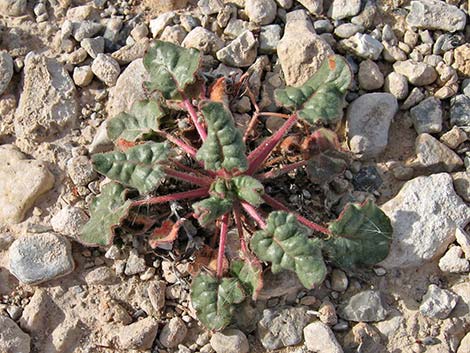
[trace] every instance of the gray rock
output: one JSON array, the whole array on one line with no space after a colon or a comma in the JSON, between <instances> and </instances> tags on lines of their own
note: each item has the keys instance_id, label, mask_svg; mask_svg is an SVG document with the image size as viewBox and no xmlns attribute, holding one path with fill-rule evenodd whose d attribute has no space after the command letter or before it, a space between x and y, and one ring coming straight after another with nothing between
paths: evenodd
<instances>
[{"instance_id":1,"label":"gray rock","mask_svg":"<svg viewBox=\"0 0 470 353\"><path fill-rule=\"evenodd\" d=\"M253 26L250 22L234 18L231 18L228 23L225 29L224 30L224 34L227 38L234 39L247 30L251 30Z\"/></svg>"},{"instance_id":2,"label":"gray rock","mask_svg":"<svg viewBox=\"0 0 470 353\"><path fill-rule=\"evenodd\" d=\"M443 122L442 113L441 102L437 98L431 97L424 100L410 110L411 115L413 123L415 129L418 134L425 133L439 133L442 129L442 120Z\"/></svg>"},{"instance_id":3,"label":"gray rock","mask_svg":"<svg viewBox=\"0 0 470 353\"><path fill-rule=\"evenodd\" d=\"M23 283L34 285L67 275L73 271L74 267L74 262L72 256L71 246L68 240L64 237L59 236L53 233L38 233L23 236L14 241L9 250L10 266L10 272Z\"/></svg>"},{"instance_id":4,"label":"gray rock","mask_svg":"<svg viewBox=\"0 0 470 353\"><path fill-rule=\"evenodd\" d=\"M470 127L470 98L465 95L457 95L451 99L450 117L450 121L451 125L466 127Z\"/></svg>"},{"instance_id":5,"label":"gray rock","mask_svg":"<svg viewBox=\"0 0 470 353\"><path fill-rule=\"evenodd\" d=\"M311 321L311 316L307 314L305 308L301 307L287 307L289 308L277 309L264 309L262 319L258 322L257 331L260 340L265 349L273 350L287 346L298 345L302 340L302 331L307 324L307 323Z\"/></svg>"},{"instance_id":6,"label":"gray rock","mask_svg":"<svg viewBox=\"0 0 470 353\"><path fill-rule=\"evenodd\" d=\"M302 286L297 277L292 275L286 271L274 274L269 270L264 276L264 284L258 296L258 300L266 300L277 297L294 295L302 289Z\"/></svg>"},{"instance_id":7,"label":"gray rock","mask_svg":"<svg viewBox=\"0 0 470 353\"><path fill-rule=\"evenodd\" d=\"M73 75L73 80L76 85L81 87L85 87L89 85L93 79L94 75L90 65L86 65L78 67L78 66L74 68Z\"/></svg>"},{"instance_id":8,"label":"gray rock","mask_svg":"<svg viewBox=\"0 0 470 353\"><path fill-rule=\"evenodd\" d=\"M203 15L212 15L222 11L223 9L223 4L221 1L215 0L199 0L197 4Z\"/></svg>"},{"instance_id":9,"label":"gray rock","mask_svg":"<svg viewBox=\"0 0 470 353\"><path fill-rule=\"evenodd\" d=\"M340 345L336 339L335 335L329 327L323 323L317 321L310 324L305 327L303 331L305 340L305 344L307 348L310 352L333 353L343 353L343 350Z\"/></svg>"},{"instance_id":10,"label":"gray rock","mask_svg":"<svg viewBox=\"0 0 470 353\"><path fill-rule=\"evenodd\" d=\"M277 52L287 86L299 86L305 83L319 68L322 63L328 56L333 54L333 51L328 43L316 34L311 23L306 16L305 11L292 11L287 16L287 21L284 34L279 43L277 48Z\"/></svg>"},{"instance_id":11,"label":"gray rock","mask_svg":"<svg viewBox=\"0 0 470 353\"><path fill-rule=\"evenodd\" d=\"M355 321L372 322L384 320L388 312L382 302L380 291L367 290L356 294L350 298L344 307L340 310L339 315L342 318L349 321Z\"/></svg>"},{"instance_id":12,"label":"gray rock","mask_svg":"<svg viewBox=\"0 0 470 353\"><path fill-rule=\"evenodd\" d=\"M353 36L357 33L361 33L364 31L364 27L362 26L350 23L344 23L335 28L334 33L334 34L340 38L348 38Z\"/></svg>"},{"instance_id":13,"label":"gray rock","mask_svg":"<svg viewBox=\"0 0 470 353\"><path fill-rule=\"evenodd\" d=\"M381 207L390 219L393 227L392 245L388 256L380 265L386 268L405 268L421 266L443 254L450 243L454 241L456 228L466 225L470 216L470 209L455 192L452 183L452 178L446 172L429 176L418 177L406 182L396 197L386 203Z\"/></svg>"},{"instance_id":14,"label":"gray rock","mask_svg":"<svg viewBox=\"0 0 470 353\"><path fill-rule=\"evenodd\" d=\"M13 60L10 55L6 52L1 50L0 55L0 96L4 93L13 76Z\"/></svg>"},{"instance_id":15,"label":"gray rock","mask_svg":"<svg viewBox=\"0 0 470 353\"><path fill-rule=\"evenodd\" d=\"M465 28L466 20L466 14L455 6L446 3L438 0L421 0L417 1L412 1L410 11L405 21L411 26L423 29L442 30L451 32L460 31Z\"/></svg>"},{"instance_id":16,"label":"gray rock","mask_svg":"<svg viewBox=\"0 0 470 353\"><path fill-rule=\"evenodd\" d=\"M15 322L6 316L0 315L0 351L7 353L30 353L30 348L31 340L28 334L22 331Z\"/></svg>"},{"instance_id":17,"label":"gray rock","mask_svg":"<svg viewBox=\"0 0 470 353\"><path fill-rule=\"evenodd\" d=\"M454 181L454 187L458 195L464 200L468 202L470 202L470 171L466 171L462 172L452 173L452 177Z\"/></svg>"},{"instance_id":18,"label":"gray rock","mask_svg":"<svg viewBox=\"0 0 470 353\"><path fill-rule=\"evenodd\" d=\"M132 324L125 326L120 329L118 334L120 345L122 349L149 350L152 346L155 339L157 335L158 329L158 321L151 317L147 317Z\"/></svg>"},{"instance_id":19,"label":"gray rock","mask_svg":"<svg viewBox=\"0 0 470 353\"><path fill-rule=\"evenodd\" d=\"M173 317L163 328L160 334L159 339L163 346L168 348L172 348L177 347L181 343L182 343L186 336L188 331L185 324L183 320L178 317Z\"/></svg>"},{"instance_id":20,"label":"gray rock","mask_svg":"<svg viewBox=\"0 0 470 353\"><path fill-rule=\"evenodd\" d=\"M429 171L436 172L444 171L451 172L456 170L463 166L463 162L459 156L449 148L427 133L423 133L418 136L416 140L415 147L418 161L420 165Z\"/></svg>"},{"instance_id":21,"label":"gray rock","mask_svg":"<svg viewBox=\"0 0 470 353\"><path fill-rule=\"evenodd\" d=\"M85 186L95 179L97 178L97 174L94 170L91 160L86 156L80 155L82 156L73 157L67 161L67 171L69 176L74 184L78 186Z\"/></svg>"},{"instance_id":22,"label":"gray rock","mask_svg":"<svg viewBox=\"0 0 470 353\"><path fill-rule=\"evenodd\" d=\"M345 273L344 271L338 269L334 269L331 274L331 289L335 291L342 292L344 292L347 288L349 283L348 278Z\"/></svg>"},{"instance_id":23,"label":"gray rock","mask_svg":"<svg viewBox=\"0 0 470 353\"><path fill-rule=\"evenodd\" d=\"M191 30L182 42L182 46L186 48L194 48L199 50L206 54L214 54L223 48L224 44L223 40L219 38L216 34L200 26L199 26Z\"/></svg>"},{"instance_id":24,"label":"gray rock","mask_svg":"<svg viewBox=\"0 0 470 353\"><path fill-rule=\"evenodd\" d=\"M85 21L75 22L73 25L72 36L79 42L86 38L90 38L93 37L104 28L101 24L90 21L89 20Z\"/></svg>"},{"instance_id":25,"label":"gray rock","mask_svg":"<svg viewBox=\"0 0 470 353\"><path fill-rule=\"evenodd\" d=\"M457 304L458 300L458 296L452 292L447 290L442 289L432 283L428 288L428 290L423 297L422 303L419 308L420 312L424 315L428 317L439 319L446 319Z\"/></svg>"},{"instance_id":26,"label":"gray rock","mask_svg":"<svg viewBox=\"0 0 470 353\"><path fill-rule=\"evenodd\" d=\"M139 257L137 251L134 249L131 251L126 263L125 272L126 275L131 276L140 273L144 272L146 269L145 259Z\"/></svg>"},{"instance_id":27,"label":"gray rock","mask_svg":"<svg viewBox=\"0 0 470 353\"><path fill-rule=\"evenodd\" d=\"M261 30L259 40L260 43L259 48L259 52L263 54L272 54L276 52L278 44L280 40L281 36L281 27L275 24L261 27Z\"/></svg>"},{"instance_id":28,"label":"gray rock","mask_svg":"<svg viewBox=\"0 0 470 353\"><path fill-rule=\"evenodd\" d=\"M450 149L455 149L464 142L468 140L467 134L460 128L456 126L455 125L452 129L445 133L440 137L440 141L447 145Z\"/></svg>"},{"instance_id":29,"label":"gray rock","mask_svg":"<svg viewBox=\"0 0 470 353\"><path fill-rule=\"evenodd\" d=\"M157 38L166 27L169 26L175 17L175 14L172 10L171 12L167 12L159 15L157 18L150 20L149 25L153 38Z\"/></svg>"},{"instance_id":30,"label":"gray rock","mask_svg":"<svg viewBox=\"0 0 470 353\"><path fill-rule=\"evenodd\" d=\"M0 223L9 224L20 223L23 219L25 214L32 206L35 202L37 198L52 188L54 183L54 177L42 162L34 160L30 160L13 145L2 145L0 148Z\"/></svg>"},{"instance_id":31,"label":"gray rock","mask_svg":"<svg viewBox=\"0 0 470 353\"><path fill-rule=\"evenodd\" d=\"M99 36L100 37L92 38L86 38L82 40L80 44L82 48L84 48L90 56L91 57L96 59L97 55L104 52L104 49L105 41L103 37Z\"/></svg>"},{"instance_id":32,"label":"gray rock","mask_svg":"<svg viewBox=\"0 0 470 353\"><path fill-rule=\"evenodd\" d=\"M361 0L333 0L333 1L328 11L328 16L336 20L339 20L357 15L360 11L361 7Z\"/></svg>"},{"instance_id":33,"label":"gray rock","mask_svg":"<svg viewBox=\"0 0 470 353\"><path fill-rule=\"evenodd\" d=\"M298 2L306 8L311 14L315 15L319 15L322 13L323 9L323 0L298 0Z\"/></svg>"},{"instance_id":34,"label":"gray rock","mask_svg":"<svg viewBox=\"0 0 470 353\"><path fill-rule=\"evenodd\" d=\"M457 243L460 245L466 258L470 260L470 235L461 228L457 228L455 234Z\"/></svg>"},{"instance_id":35,"label":"gray rock","mask_svg":"<svg viewBox=\"0 0 470 353\"><path fill-rule=\"evenodd\" d=\"M464 79L461 84L461 86L462 92L465 96L470 97L470 79Z\"/></svg>"},{"instance_id":36,"label":"gray rock","mask_svg":"<svg viewBox=\"0 0 470 353\"><path fill-rule=\"evenodd\" d=\"M108 86L113 86L115 85L120 73L120 67L117 61L110 56L102 53L97 55L93 62L91 66L92 70L96 77L106 84Z\"/></svg>"},{"instance_id":37,"label":"gray rock","mask_svg":"<svg viewBox=\"0 0 470 353\"><path fill-rule=\"evenodd\" d=\"M179 45L181 45L188 33L181 25L176 25L172 26L169 26L164 29L160 37L161 40L170 42Z\"/></svg>"},{"instance_id":38,"label":"gray rock","mask_svg":"<svg viewBox=\"0 0 470 353\"><path fill-rule=\"evenodd\" d=\"M213 335L210 340L210 344L216 353L249 353L249 345L248 340L244 333L237 329L227 329L222 332L218 332Z\"/></svg>"},{"instance_id":39,"label":"gray rock","mask_svg":"<svg viewBox=\"0 0 470 353\"><path fill-rule=\"evenodd\" d=\"M119 64L124 65L144 56L151 42L145 37L144 39L129 45L124 46L111 54L111 57L116 60Z\"/></svg>"},{"instance_id":40,"label":"gray rock","mask_svg":"<svg viewBox=\"0 0 470 353\"><path fill-rule=\"evenodd\" d=\"M115 283L117 278L116 275L112 269L106 266L100 266L88 272L84 277L85 281L88 285L106 285Z\"/></svg>"},{"instance_id":41,"label":"gray rock","mask_svg":"<svg viewBox=\"0 0 470 353\"><path fill-rule=\"evenodd\" d=\"M245 67L249 66L255 62L257 55L257 47L258 43L254 36L252 32L247 30L240 35L228 45L224 48L220 50L216 53L217 58L226 65L238 67Z\"/></svg>"},{"instance_id":42,"label":"gray rock","mask_svg":"<svg viewBox=\"0 0 470 353\"><path fill-rule=\"evenodd\" d=\"M368 34L356 33L353 37L346 39L340 41L340 45L347 50L351 52L361 58L367 59L378 60L384 48L381 42L369 35Z\"/></svg>"},{"instance_id":43,"label":"gray rock","mask_svg":"<svg viewBox=\"0 0 470 353\"><path fill-rule=\"evenodd\" d=\"M67 72L56 60L47 58L43 55L37 55L32 53L27 55L25 59L23 88L15 115L15 128L16 136L20 138L27 138L38 142L52 138L55 134L62 133L66 127L74 127L77 122L78 106L76 98L76 91L74 83Z\"/></svg>"},{"instance_id":44,"label":"gray rock","mask_svg":"<svg viewBox=\"0 0 470 353\"><path fill-rule=\"evenodd\" d=\"M51 225L54 231L60 234L72 237L76 237L84 224L88 221L89 217L82 209L74 206L66 205L52 217L51 221Z\"/></svg>"},{"instance_id":45,"label":"gray rock","mask_svg":"<svg viewBox=\"0 0 470 353\"><path fill-rule=\"evenodd\" d=\"M391 122L398 109L398 104L396 99L393 95L386 93L370 93L361 96L350 104L347 111L347 118L349 129L349 144L352 152L356 153L362 158L372 158L377 156L384 151L388 142L388 133Z\"/></svg>"},{"instance_id":46,"label":"gray rock","mask_svg":"<svg viewBox=\"0 0 470 353\"><path fill-rule=\"evenodd\" d=\"M359 67L358 78L360 88L367 90L374 90L378 89L383 86L384 82L384 77L378 65L374 62L368 59L362 62Z\"/></svg>"},{"instance_id":47,"label":"gray rock","mask_svg":"<svg viewBox=\"0 0 470 353\"><path fill-rule=\"evenodd\" d=\"M11 244L15 239L13 235L10 233L0 233L0 251L7 250Z\"/></svg>"},{"instance_id":48,"label":"gray rock","mask_svg":"<svg viewBox=\"0 0 470 353\"><path fill-rule=\"evenodd\" d=\"M384 90L389 93L393 94L398 100L405 99L408 95L409 90L408 86L408 82L405 76L402 75L395 72L391 72L385 79L384 86Z\"/></svg>"},{"instance_id":49,"label":"gray rock","mask_svg":"<svg viewBox=\"0 0 470 353\"><path fill-rule=\"evenodd\" d=\"M360 14L356 16L351 19L351 23L363 26L365 28L371 28L374 24L375 16L376 16L378 12L378 8L376 2L376 0L366 0L364 7Z\"/></svg>"},{"instance_id":50,"label":"gray rock","mask_svg":"<svg viewBox=\"0 0 470 353\"><path fill-rule=\"evenodd\" d=\"M443 272L456 273L470 272L470 264L467 259L463 258L464 252L460 246L452 246L441 258L439 261L439 267Z\"/></svg>"},{"instance_id":51,"label":"gray rock","mask_svg":"<svg viewBox=\"0 0 470 353\"><path fill-rule=\"evenodd\" d=\"M245 0L245 10L251 22L261 25L266 25L271 24L274 20L276 16L277 10L277 6L274 0Z\"/></svg>"},{"instance_id":52,"label":"gray rock","mask_svg":"<svg viewBox=\"0 0 470 353\"><path fill-rule=\"evenodd\" d=\"M426 97L425 96L422 90L418 87L414 87L411 91L407 98L403 103L400 108L402 110L407 110L414 106L424 99Z\"/></svg>"},{"instance_id":53,"label":"gray rock","mask_svg":"<svg viewBox=\"0 0 470 353\"><path fill-rule=\"evenodd\" d=\"M152 305L156 312L160 312L164 307L165 303L166 281L156 281L151 283L150 283L148 287L147 288L147 293L150 301Z\"/></svg>"},{"instance_id":54,"label":"gray rock","mask_svg":"<svg viewBox=\"0 0 470 353\"><path fill-rule=\"evenodd\" d=\"M437 73L433 66L424 63L416 62L410 60L396 62L393 66L394 71L405 76L412 85L418 86L422 86L429 85L434 82L437 78Z\"/></svg>"},{"instance_id":55,"label":"gray rock","mask_svg":"<svg viewBox=\"0 0 470 353\"><path fill-rule=\"evenodd\" d=\"M319 19L321 20L316 20L313 24L314 29L317 34L327 33L331 33L335 29L332 23L327 19Z\"/></svg>"},{"instance_id":56,"label":"gray rock","mask_svg":"<svg viewBox=\"0 0 470 353\"><path fill-rule=\"evenodd\" d=\"M18 16L22 16L26 14L27 2L27 0L0 0L0 13L3 15L16 17Z\"/></svg>"}]
</instances>

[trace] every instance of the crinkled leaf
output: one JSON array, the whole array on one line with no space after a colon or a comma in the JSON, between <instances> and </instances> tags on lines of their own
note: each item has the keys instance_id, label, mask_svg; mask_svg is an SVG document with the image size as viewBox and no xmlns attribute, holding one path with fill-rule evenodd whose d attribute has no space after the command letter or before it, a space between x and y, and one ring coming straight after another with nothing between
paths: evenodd
<instances>
[{"instance_id":1,"label":"crinkled leaf","mask_svg":"<svg viewBox=\"0 0 470 353\"><path fill-rule=\"evenodd\" d=\"M232 199L232 201L234 197L234 193L232 189L231 180L223 178L217 178L211 185L209 191L210 195L218 198L225 199Z\"/></svg>"},{"instance_id":2,"label":"crinkled leaf","mask_svg":"<svg viewBox=\"0 0 470 353\"><path fill-rule=\"evenodd\" d=\"M231 278L223 278L220 280L208 274L201 273L193 279L191 294L192 307L196 310L197 316L203 325L209 329L216 330L221 330L230 324L236 304L241 303L245 298L245 294L241 284L237 279Z\"/></svg>"},{"instance_id":3,"label":"crinkled leaf","mask_svg":"<svg viewBox=\"0 0 470 353\"><path fill-rule=\"evenodd\" d=\"M320 240L316 239L308 239L309 230L300 224L294 215L283 211L270 212L267 222L267 227L263 230L257 231L253 236L251 240L251 248L258 258L272 263L272 272L277 273L283 270L290 270L295 272L301 282L306 288L310 288L323 282L326 274L326 267L321 252Z\"/></svg>"},{"instance_id":4,"label":"crinkled leaf","mask_svg":"<svg viewBox=\"0 0 470 353\"><path fill-rule=\"evenodd\" d=\"M368 200L361 205L355 204L348 204L338 219L330 224L329 229L332 233L331 237L325 241L325 251L335 264L342 267L350 267L362 265L373 265L385 259L388 254L393 232L390 220L385 213L370 200Z\"/></svg>"},{"instance_id":5,"label":"crinkled leaf","mask_svg":"<svg viewBox=\"0 0 470 353\"><path fill-rule=\"evenodd\" d=\"M341 153L337 151L330 150L318 154L311 157L308 161L306 168L307 174L311 182L317 184L325 184L330 182L337 176L343 173L347 167L347 162L341 157L345 157Z\"/></svg>"},{"instance_id":6,"label":"crinkled leaf","mask_svg":"<svg viewBox=\"0 0 470 353\"><path fill-rule=\"evenodd\" d=\"M178 98L180 92L183 92L188 85L195 82L195 75L199 67L201 58L200 52L192 48L188 49L168 42L157 40L152 43L145 56L143 61L146 69L150 75L150 81L146 83L148 89L152 91L157 90L167 99L174 99Z\"/></svg>"},{"instance_id":7,"label":"crinkled leaf","mask_svg":"<svg viewBox=\"0 0 470 353\"><path fill-rule=\"evenodd\" d=\"M148 240L151 248L154 249L162 245L169 244L173 242L177 239L179 230L185 220L185 219L181 218L175 223L170 220L165 220L160 227L154 229Z\"/></svg>"},{"instance_id":8,"label":"crinkled leaf","mask_svg":"<svg viewBox=\"0 0 470 353\"><path fill-rule=\"evenodd\" d=\"M230 171L236 170L241 171L246 171L248 164L245 154L246 149L242 137L241 132L235 127L233 118L231 113L222 103L216 102L206 102L201 108L203 114L208 127L208 134L206 139L197 154L197 159L203 161L206 169L217 171L223 169Z\"/></svg>"},{"instance_id":9,"label":"crinkled leaf","mask_svg":"<svg viewBox=\"0 0 470 353\"><path fill-rule=\"evenodd\" d=\"M198 220L201 226L205 227L210 223L214 222L218 218L227 213L231 209L233 201L229 199L223 199L213 196L192 204L195 216Z\"/></svg>"},{"instance_id":10,"label":"crinkled leaf","mask_svg":"<svg viewBox=\"0 0 470 353\"><path fill-rule=\"evenodd\" d=\"M79 240L85 244L91 246L103 246L110 245L114 236L114 232L121 222L128 214L131 202L130 200L126 200L126 190L122 185L112 182L105 185L102 190L101 194L94 198L90 206L90 219L82 228L78 236Z\"/></svg>"},{"instance_id":11,"label":"crinkled leaf","mask_svg":"<svg viewBox=\"0 0 470 353\"><path fill-rule=\"evenodd\" d=\"M254 178L246 175L243 175L232 178L232 183L235 189L235 192L239 198L246 201L257 208L260 205L264 202L262 196L264 193L264 188L261 182Z\"/></svg>"},{"instance_id":12,"label":"crinkled leaf","mask_svg":"<svg viewBox=\"0 0 470 353\"><path fill-rule=\"evenodd\" d=\"M256 300L263 286L262 267L259 261L253 256L246 255L240 260L233 260L231 263L231 271L234 276L247 288L252 295L252 299Z\"/></svg>"},{"instance_id":13,"label":"crinkled leaf","mask_svg":"<svg viewBox=\"0 0 470 353\"><path fill-rule=\"evenodd\" d=\"M299 87L288 87L284 89L279 89L275 91L275 97L277 102L284 107L298 111L298 116L311 124L319 122L326 123L333 123L338 121L342 116L342 111L344 103L344 97L352 79L352 73L345 59L341 56L335 55L328 58L324 61L317 72L303 85Z\"/></svg>"},{"instance_id":14,"label":"crinkled leaf","mask_svg":"<svg viewBox=\"0 0 470 353\"><path fill-rule=\"evenodd\" d=\"M147 143L135 146L124 152L117 151L99 154L95 154L92 159L94 167L98 172L108 177L125 185L135 188L142 194L147 193L157 188L161 183L165 176L162 165L168 158L169 150L167 143L163 143L147 142Z\"/></svg>"},{"instance_id":15,"label":"crinkled leaf","mask_svg":"<svg viewBox=\"0 0 470 353\"><path fill-rule=\"evenodd\" d=\"M128 141L134 141L153 131L158 130L160 124L160 120L165 114L158 103L153 100L145 100L134 103L129 113L123 112L108 121L107 132L109 138L113 141L120 139Z\"/></svg>"},{"instance_id":16,"label":"crinkled leaf","mask_svg":"<svg viewBox=\"0 0 470 353\"><path fill-rule=\"evenodd\" d=\"M304 159L309 159L311 155L316 155L322 152L329 150L338 150L341 148L338 136L334 131L324 128L318 129L303 141L302 146L302 150L304 155Z\"/></svg>"}]
</instances>

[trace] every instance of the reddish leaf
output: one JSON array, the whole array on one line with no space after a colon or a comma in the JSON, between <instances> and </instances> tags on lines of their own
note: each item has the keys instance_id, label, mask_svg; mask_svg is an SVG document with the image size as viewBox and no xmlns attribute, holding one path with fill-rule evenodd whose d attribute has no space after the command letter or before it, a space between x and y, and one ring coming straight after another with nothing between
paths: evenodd
<instances>
[{"instance_id":1,"label":"reddish leaf","mask_svg":"<svg viewBox=\"0 0 470 353\"><path fill-rule=\"evenodd\" d=\"M199 274L201 270L205 268L211 272L216 273L217 269L217 260L218 250L205 245L195 253L195 258L194 262L189 265L188 271L193 277ZM223 265L224 271L229 267L228 261L224 255L224 261Z\"/></svg>"},{"instance_id":2,"label":"reddish leaf","mask_svg":"<svg viewBox=\"0 0 470 353\"><path fill-rule=\"evenodd\" d=\"M137 145L137 143L132 141L129 141L121 138L116 141L116 144L119 150L123 152L127 151L128 149L133 147Z\"/></svg>"},{"instance_id":3,"label":"reddish leaf","mask_svg":"<svg viewBox=\"0 0 470 353\"><path fill-rule=\"evenodd\" d=\"M228 105L228 97L226 93L226 81L224 77L220 77L220 78L216 80L212 86L210 88L210 100L223 103L227 105Z\"/></svg>"},{"instance_id":4,"label":"reddish leaf","mask_svg":"<svg viewBox=\"0 0 470 353\"><path fill-rule=\"evenodd\" d=\"M320 128L308 137L302 142L301 151L302 149L304 159L308 159L312 156L323 152L329 150L337 150L341 149L340 143L338 137L335 132L325 128Z\"/></svg>"},{"instance_id":5,"label":"reddish leaf","mask_svg":"<svg viewBox=\"0 0 470 353\"><path fill-rule=\"evenodd\" d=\"M185 219L180 219L175 223L170 220L167 220L162 223L161 227L155 229L149 238L149 245L154 249L160 245L167 244L175 241L178 235L179 230L181 226Z\"/></svg>"}]
</instances>

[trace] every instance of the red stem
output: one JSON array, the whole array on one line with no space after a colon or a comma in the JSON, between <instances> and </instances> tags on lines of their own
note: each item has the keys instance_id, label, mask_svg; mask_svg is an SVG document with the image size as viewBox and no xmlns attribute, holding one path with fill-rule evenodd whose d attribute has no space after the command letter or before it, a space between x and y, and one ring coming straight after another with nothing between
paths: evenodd
<instances>
[{"instance_id":1,"label":"red stem","mask_svg":"<svg viewBox=\"0 0 470 353\"><path fill-rule=\"evenodd\" d=\"M181 148L193 158L195 159L196 157L197 150L191 146L187 144L181 140L164 131L160 130L157 133L171 142L175 144Z\"/></svg>"},{"instance_id":2,"label":"red stem","mask_svg":"<svg viewBox=\"0 0 470 353\"><path fill-rule=\"evenodd\" d=\"M221 222L220 234L219 245L217 263L217 276L218 278L222 278L223 274L223 263L225 250L225 246L228 230L228 223L229 217L228 213L227 213L222 216L220 220Z\"/></svg>"},{"instance_id":3,"label":"red stem","mask_svg":"<svg viewBox=\"0 0 470 353\"><path fill-rule=\"evenodd\" d=\"M299 161L294 163L283 166L277 170L271 170L265 173L255 175L256 179L261 180L276 178L291 171L306 165L309 162L304 160L303 161Z\"/></svg>"},{"instance_id":4,"label":"red stem","mask_svg":"<svg viewBox=\"0 0 470 353\"><path fill-rule=\"evenodd\" d=\"M165 174L175 179L181 180L195 185L208 187L211 183L211 180L205 177L200 177L189 174L184 172L176 171L170 168L164 168Z\"/></svg>"},{"instance_id":5,"label":"red stem","mask_svg":"<svg viewBox=\"0 0 470 353\"><path fill-rule=\"evenodd\" d=\"M248 252L247 247L244 235L241 219L241 212L240 207L238 203L234 204L233 214L238 233L239 237L241 250L244 254Z\"/></svg>"},{"instance_id":6,"label":"red stem","mask_svg":"<svg viewBox=\"0 0 470 353\"><path fill-rule=\"evenodd\" d=\"M211 171L201 170L197 170L182 163L174 159L172 159L171 162L175 164L178 168L183 169L184 171L198 175L201 177L207 177L207 175L203 172L206 172L212 176L213 176L217 175Z\"/></svg>"},{"instance_id":7,"label":"red stem","mask_svg":"<svg viewBox=\"0 0 470 353\"><path fill-rule=\"evenodd\" d=\"M289 118L289 115L287 114L278 113L274 112L259 112L259 116L270 116L284 118L286 119Z\"/></svg>"},{"instance_id":8,"label":"red stem","mask_svg":"<svg viewBox=\"0 0 470 353\"><path fill-rule=\"evenodd\" d=\"M284 204L268 195L266 195L266 194L262 196L266 203L275 209L285 211L294 214L299 222L300 222L309 228L317 232L320 232L327 235L331 235L331 232L326 228L314 222L309 220L295 212L292 211L286 206Z\"/></svg>"},{"instance_id":9,"label":"red stem","mask_svg":"<svg viewBox=\"0 0 470 353\"><path fill-rule=\"evenodd\" d=\"M266 224L262 217L261 217L256 209L250 204L244 201L241 201L242 206L251 218L255 220L262 229L266 228Z\"/></svg>"},{"instance_id":10,"label":"red stem","mask_svg":"<svg viewBox=\"0 0 470 353\"><path fill-rule=\"evenodd\" d=\"M132 202L131 206L136 206L156 204L169 202L178 200L187 199L192 199L197 198L204 197L209 195L209 187L203 187L197 189L183 192L166 195L154 197L149 198Z\"/></svg>"},{"instance_id":11,"label":"red stem","mask_svg":"<svg viewBox=\"0 0 470 353\"><path fill-rule=\"evenodd\" d=\"M202 140L203 141L205 141L207 137L207 133L202 125L199 121L197 113L194 107L188 98L183 98L183 103L189 114L195 126L198 133Z\"/></svg>"},{"instance_id":12,"label":"red stem","mask_svg":"<svg viewBox=\"0 0 470 353\"><path fill-rule=\"evenodd\" d=\"M252 151L248 157L249 165L248 171L245 173L249 175L253 175L260 167L265 160L280 141L284 134L290 129L297 119L297 115L293 113L284 123L279 130L268 138L260 145L256 149Z\"/></svg>"}]
</instances>

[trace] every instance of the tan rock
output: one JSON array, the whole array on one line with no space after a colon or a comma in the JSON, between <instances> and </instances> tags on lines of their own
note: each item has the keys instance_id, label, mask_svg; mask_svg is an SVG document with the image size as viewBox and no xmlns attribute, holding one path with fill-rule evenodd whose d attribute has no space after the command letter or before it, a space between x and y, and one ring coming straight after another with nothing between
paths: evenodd
<instances>
[{"instance_id":1,"label":"tan rock","mask_svg":"<svg viewBox=\"0 0 470 353\"><path fill-rule=\"evenodd\" d=\"M455 61L453 66L457 70L460 75L466 76L470 76L470 43L465 44L458 47L454 50L454 59Z\"/></svg>"}]
</instances>

